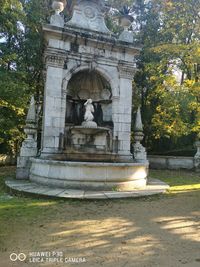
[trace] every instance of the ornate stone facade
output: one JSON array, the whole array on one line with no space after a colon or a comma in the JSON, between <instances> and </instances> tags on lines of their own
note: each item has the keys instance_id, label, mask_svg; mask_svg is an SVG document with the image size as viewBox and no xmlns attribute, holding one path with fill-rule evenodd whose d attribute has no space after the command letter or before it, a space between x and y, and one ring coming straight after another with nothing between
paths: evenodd
<instances>
[{"instance_id":1,"label":"ornate stone facade","mask_svg":"<svg viewBox=\"0 0 200 267\"><path fill-rule=\"evenodd\" d=\"M46 100L46 105L44 111L42 147L42 153L59 153L59 138L60 134L65 134L65 119L67 106L66 97L69 90L68 86L70 81L75 75L87 70L99 73L110 84L111 90L111 109L103 105L105 116L111 116L113 124L113 143L117 138L118 146L118 153L123 157L130 160L132 157L130 151L131 119L132 91L132 81L136 69L135 62L135 57L141 50L137 48L132 44L120 41L119 43L114 35L108 35L109 31L105 25L102 11L104 7L103 1L87 1L74 1L74 11L71 20L65 25L64 30L47 25L44 26L45 39L48 44L45 54L45 58L47 74L45 90ZM93 17L92 9L96 10L96 15ZM93 98L88 94L87 98ZM96 20L102 22L95 23ZM95 25L98 25L95 31Z\"/></svg>"},{"instance_id":2,"label":"ornate stone facade","mask_svg":"<svg viewBox=\"0 0 200 267\"><path fill-rule=\"evenodd\" d=\"M44 57L45 69L44 101L41 142L41 153L39 159L33 159L30 171L30 180L40 183L72 188L108 188L124 186L131 189L145 186L148 169L148 161L142 161L137 149L137 155L134 160L130 151L131 139L132 93L132 81L136 68L135 59L141 50L132 44L119 39L107 29L104 19L104 13L105 5L103 0L74 0L71 5L72 17L66 24L62 24L62 18L58 11L52 18L50 24L42 26L46 43L46 48ZM84 103L89 99L92 99L90 110L94 118L87 123ZM91 163L85 169L83 161ZM91 169L92 177L88 174Z\"/></svg>"}]
</instances>

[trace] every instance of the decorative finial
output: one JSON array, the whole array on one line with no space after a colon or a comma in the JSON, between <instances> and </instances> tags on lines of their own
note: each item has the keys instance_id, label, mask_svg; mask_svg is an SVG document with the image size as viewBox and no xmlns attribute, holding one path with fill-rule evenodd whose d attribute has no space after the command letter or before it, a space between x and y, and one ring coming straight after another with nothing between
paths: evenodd
<instances>
[{"instance_id":1,"label":"decorative finial","mask_svg":"<svg viewBox=\"0 0 200 267\"><path fill-rule=\"evenodd\" d=\"M131 14L132 12L131 8L130 8L127 6L123 6L123 8L120 12L119 22L120 24L124 29L120 35L119 38L120 41L129 42L127 43L132 43L134 38L133 37L133 32L129 31L129 27L130 27L134 19L133 18Z\"/></svg>"},{"instance_id":2,"label":"decorative finial","mask_svg":"<svg viewBox=\"0 0 200 267\"><path fill-rule=\"evenodd\" d=\"M36 110L34 96L31 97L30 105L27 116L26 120L26 124L24 128L24 131L26 135L26 137L22 144L20 151L20 154L17 161L17 169L16 178L19 179L27 179L29 178L30 168L31 162L30 164L30 159L31 157L35 157L37 154L37 127L36 114Z\"/></svg>"},{"instance_id":3,"label":"decorative finial","mask_svg":"<svg viewBox=\"0 0 200 267\"><path fill-rule=\"evenodd\" d=\"M137 111L135 124L134 129L135 132L143 132L143 126L141 116L141 107L139 106Z\"/></svg>"},{"instance_id":4,"label":"decorative finial","mask_svg":"<svg viewBox=\"0 0 200 267\"><path fill-rule=\"evenodd\" d=\"M125 5L126 6L122 6L124 7L119 11L120 15L119 21L121 26L125 29L123 30L128 30L128 29L131 25L134 19L133 18L131 14L132 12L131 8Z\"/></svg>"},{"instance_id":5,"label":"decorative finial","mask_svg":"<svg viewBox=\"0 0 200 267\"><path fill-rule=\"evenodd\" d=\"M64 9L64 3L60 1L53 1L52 6L53 10L54 10L56 15L59 15Z\"/></svg>"},{"instance_id":6,"label":"decorative finial","mask_svg":"<svg viewBox=\"0 0 200 267\"><path fill-rule=\"evenodd\" d=\"M143 131L143 126L141 116L141 109L142 108L138 107L137 114L136 113L136 118L134 130L134 136L135 142L133 146L134 150L134 157L137 163L138 162L147 162L147 156L145 148L144 148L140 142L142 141L144 136Z\"/></svg>"},{"instance_id":7,"label":"decorative finial","mask_svg":"<svg viewBox=\"0 0 200 267\"><path fill-rule=\"evenodd\" d=\"M28 124L36 124L36 109L34 96L32 96L31 99L29 108L26 120L27 125Z\"/></svg>"},{"instance_id":8,"label":"decorative finial","mask_svg":"<svg viewBox=\"0 0 200 267\"><path fill-rule=\"evenodd\" d=\"M64 26L64 18L59 14L64 10L66 3L66 1L64 0L62 1L53 1L52 6L52 7L55 12L55 14L51 16L50 23L51 25L63 28Z\"/></svg>"}]
</instances>

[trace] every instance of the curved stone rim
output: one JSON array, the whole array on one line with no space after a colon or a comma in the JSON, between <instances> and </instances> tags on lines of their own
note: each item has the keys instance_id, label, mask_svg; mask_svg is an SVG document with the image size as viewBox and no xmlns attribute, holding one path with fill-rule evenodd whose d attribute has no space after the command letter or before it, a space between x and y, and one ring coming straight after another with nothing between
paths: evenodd
<instances>
[{"instance_id":1,"label":"curved stone rim","mask_svg":"<svg viewBox=\"0 0 200 267\"><path fill-rule=\"evenodd\" d=\"M148 169L148 165L136 163L113 163L91 162L56 161L51 159L47 160L37 159L33 159L30 170L29 179L33 182L44 185L62 188L67 189L84 190L107 191L115 189L122 191L132 190L145 187L147 183Z\"/></svg>"},{"instance_id":2,"label":"curved stone rim","mask_svg":"<svg viewBox=\"0 0 200 267\"><path fill-rule=\"evenodd\" d=\"M58 199L68 199L91 200L103 200L108 199L106 200L125 198L133 198L146 197L159 194L165 193L169 189L169 185L157 179L149 179L148 184L145 189L138 189L131 191L122 191L124 192L116 191L95 191L77 190L67 189L65 190L61 188L55 188L48 186L44 186L25 180L7 179L5 182L6 186L10 191L10 192L15 194L18 193L30 196L33 196Z\"/></svg>"},{"instance_id":3,"label":"curved stone rim","mask_svg":"<svg viewBox=\"0 0 200 267\"><path fill-rule=\"evenodd\" d=\"M31 162L43 164L51 163L51 165L53 164L64 165L69 166L67 165L75 166L79 165L80 166L87 166L92 167L99 166L97 167L114 166L124 167L139 166L137 167L143 166L148 167L149 165L149 163L148 162L134 163L115 162L93 162L75 161L63 161L48 159L34 158L30 158Z\"/></svg>"}]
</instances>

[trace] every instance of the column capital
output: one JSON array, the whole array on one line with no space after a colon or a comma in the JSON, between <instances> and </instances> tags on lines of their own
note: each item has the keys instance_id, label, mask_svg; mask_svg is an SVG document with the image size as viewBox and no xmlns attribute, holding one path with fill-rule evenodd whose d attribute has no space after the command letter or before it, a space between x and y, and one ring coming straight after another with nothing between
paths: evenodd
<instances>
[{"instance_id":1,"label":"column capital","mask_svg":"<svg viewBox=\"0 0 200 267\"><path fill-rule=\"evenodd\" d=\"M63 70L67 57L65 53L55 51L47 50L44 55L44 61L47 67L50 66L60 68L62 68Z\"/></svg>"},{"instance_id":2,"label":"column capital","mask_svg":"<svg viewBox=\"0 0 200 267\"><path fill-rule=\"evenodd\" d=\"M136 67L133 65L129 66L131 65L127 65L120 63L118 66L119 74L120 78L131 79L133 79L134 75L136 71Z\"/></svg>"}]
</instances>

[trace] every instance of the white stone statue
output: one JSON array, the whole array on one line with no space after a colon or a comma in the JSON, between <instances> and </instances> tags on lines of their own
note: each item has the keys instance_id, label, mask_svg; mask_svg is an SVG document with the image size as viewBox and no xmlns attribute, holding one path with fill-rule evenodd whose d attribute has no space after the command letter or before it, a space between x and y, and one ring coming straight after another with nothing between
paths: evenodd
<instances>
[{"instance_id":1,"label":"white stone statue","mask_svg":"<svg viewBox=\"0 0 200 267\"><path fill-rule=\"evenodd\" d=\"M92 103L92 99L88 99L85 103L84 105L85 107L85 111L86 109L84 116L84 123L83 121L82 126L90 128L97 128L97 124L93 121L94 119L93 112L94 114L94 107Z\"/></svg>"},{"instance_id":2,"label":"white stone statue","mask_svg":"<svg viewBox=\"0 0 200 267\"><path fill-rule=\"evenodd\" d=\"M86 109L84 117L84 119L86 122L91 121L93 121L94 117L92 113L94 113L94 108L92 104L92 99L88 99L85 103L84 105Z\"/></svg>"}]
</instances>

